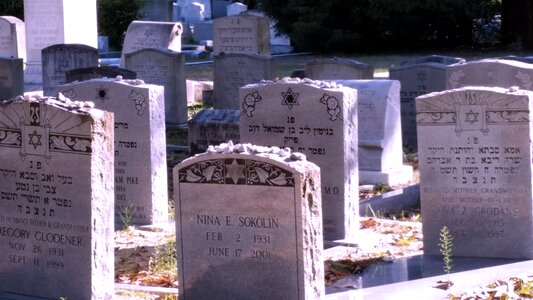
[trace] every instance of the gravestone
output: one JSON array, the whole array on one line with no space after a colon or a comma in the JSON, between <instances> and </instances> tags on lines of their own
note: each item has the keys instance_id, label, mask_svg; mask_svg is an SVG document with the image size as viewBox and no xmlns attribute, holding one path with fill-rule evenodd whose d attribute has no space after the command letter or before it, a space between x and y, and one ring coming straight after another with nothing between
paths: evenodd
<instances>
[{"instance_id":1,"label":"gravestone","mask_svg":"<svg viewBox=\"0 0 533 300\"><path fill-rule=\"evenodd\" d=\"M42 84L41 55L41 50L49 46L57 44L83 44L97 49L97 7L96 0L73 1L67 0L24 0L24 13L26 40L26 46L27 56L25 74L25 82L29 84Z\"/></svg>"},{"instance_id":2,"label":"gravestone","mask_svg":"<svg viewBox=\"0 0 533 300\"><path fill-rule=\"evenodd\" d=\"M239 2L235 2L227 6L227 16L239 15L240 14L243 12L247 11L248 8L247 5L243 4Z\"/></svg>"},{"instance_id":3,"label":"gravestone","mask_svg":"<svg viewBox=\"0 0 533 300\"><path fill-rule=\"evenodd\" d=\"M307 161L300 155L291 154L289 150L273 149L260 146L227 144L211 148L215 153L201 155L184 161L174 168L174 184L176 208L176 244L178 263L179 299L322 299L324 295L324 276L320 181L320 169L314 164Z\"/></svg>"},{"instance_id":4,"label":"gravestone","mask_svg":"<svg viewBox=\"0 0 533 300\"><path fill-rule=\"evenodd\" d=\"M166 123L176 125L182 125L186 123L188 119L185 74L185 55L181 53L176 52L166 49L157 49L145 48L132 53L126 54L126 69L136 72L138 79L141 79L147 83L164 86L165 120Z\"/></svg>"},{"instance_id":5,"label":"gravestone","mask_svg":"<svg viewBox=\"0 0 533 300\"><path fill-rule=\"evenodd\" d=\"M225 54L216 56L215 55L214 64L214 109L239 109L239 88L247 84L254 83L258 83L262 80L269 80L273 79L276 73L276 66L275 62L272 58L246 54Z\"/></svg>"},{"instance_id":6,"label":"gravestone","mask_svg":"<svg viewBox=\"0 0 533 300\"><path fill-rule=\"evenodd\" d=\"M354 60L341 58L333 58L331 59L318 59L310 61L306 63L305 71L306 77L316 80L355 79L373 79L374 67L370 65Z\"/></svg>"},{"instance_id":7,"label":"gravestone","mask_svg":"<svg viewBox=\"0 0 533 300\"><path fill-rule=\"evenodd\" d=\"M202 81L190 80L186 79L187 93L187 105L190 106L200 105L204 104L203 97L203 91L213 91L213 81Z\"/></svg>"},{"instance_id":8,"label":"gravestone","mask_svg":"<svg viewBox=\"0 0 533 300\"><path fill-rule=\"evenodd\" d=\"M216 19L227 16L227 7L230 3L230 1L228 0L213 0L212 15L212 19Z\"/></svg>"},{"instance_id":9,"label":"gravestone","mask_svg":"<svg viewBox=\"0 0 533 300\"><path fill-rule=\"evenodd\" d=\"M533 65L519 61L492 59L482 59L484 60L473 61L461 64L456 64L448 66L446 70L446 79L447 89L451 89L468 86L488 86L508 88L516 85L522 89L533 90Z\"/></svg>"},{"instance_id":10,"label":"gravestone","mask_svg":"<svg viewBox=\"0 0 533 300\"><path fill-rule=\"evenodd\" d=\"M401 85L401 109L402 135L403 143L410 151L416 151L417 147L417 134L415 100L417 96L437 91L442 91L446 89L446 67L451 64L464 62L464 59L452 57L432 55L403 61L398 66L389 68L389 78L400 81Z\"/></svg>"},{"instance_id":11,"label":"gravestone","mask_svg":"<svg viewBox=\"0 0 533 300\"><path fill-rule=\"evenodd\" d=\"M47 47L42 50L42 58L43 94L46 96L57 96L57 86L63 84L67 83L66 72L73 69L91 67L98 67L98 49L86 45L78 44L58 44Z\"/></svg>"},{"instance_id":12,"label":"gravestone","mask_svg":"<svg viewBox=\"0 0 533 300\"><path fill-rule=\"evenodd\" d=\"M324 237L329 240L342 239L351 239L356 235L358 227L358 162L357 95L355 90L344 87L338 89L334 83L294 79L287 78L281 81L250 85L240 88L241 109L240 128L241 143L250 143L268 146L289 147L304 154L321 168L321 172L326 175L322 179Z\"/></svg>"},{"instance_id":13,"label":"gravestone","mask_svg":"<svg viewBox=\"0 0 533 300\"><path fill-rule=\"evenodd\" d=\"M531 160L531 104L533 93L529 91L510 89L482 87L466 87L417 97L416 103L418 131L421 204L423 218L424 254L440 255L439 232L443 226L447 226L453 238L453 256L513 258L533 258Z\"/></svg>"},{"instance_id":14,"label":"gravestone","mask_svg":"<svg viewBox=\"0 0 533 300\"><path fill-rule=\"evenodd\" d=\"M0 56L12 57L17 58L26 59L26 52L25 29L25 25L23 21L15 17L11 16L0 16Z\"/></svg>"},{"instance_id":15,"label":"gravestone","mask_svg":"<svg viewBox=\"0 0 533 300\"><path fill-rule=\"evenodd\" d=\"M0 250L3 254L0 259L0 291L49 299L111 299L114 294L113 201L113 114L91 108L91 103L77 103L81 106L49 98L32 98L28 96L23 100L0 101Z\"/></svg>"},{"instance_id":16,"label":"gravestone","mask_svg":"<svg viewBox=\"0 0 533 300\"><path fill-rule=\"evenodd\" d=\"M240 111L238 110L208 109L204 109L191 118L188 124L188 139L190 154L193 155L207 151L209 145L216 145L229 142L238 143L240 139L239 129Z\"/></svg>"},{"instance_id":17,"label":"gravestone","mask_svg":"<svg viewBox=\"0 0 533 300\"><path fill-rule=\"evenodd\" d=\"M270 43L269 18L249 15L239 15L237 16L229 16L216 19L213 22L213 54L218 55L222 53L228 54L232 53L249 54L264 56L270 56Z\"/></svg>"},{"instance_id":18,"label":"gravestone","mask_svg":"<svg viewBox=\"0 0 533 300\"><path fill-rule=\"evenodd\" d=\"M144 225L164 222L168 221L168 205L165 126L164 117L163 88L159 86L140 84L136 81L103 79L95 79L87 81L68 84L57 87L60 92L71 100L88 100L93 102L96 108L113 112L115 117L115 202L115 220L116 228L126 225Z\"/></svg>"},{"instance_id":19,"label":"gravestone","mask_svg":"<svg viewBox=\"0 0 533 300\"><path fill-rule=\"evenodd\" d=\"M0 100L9 99L15 97L24 93L24 76L23 67L24 67L22 58L2 57L0 55Z\"/></svg>"},{"instance_id":20,"label":"gravestone","mask_svg":"<svg viewBox=\"0 0 533 300\"><path fill-rule=\"evenodd\" d=\"M390 185L406 184L413 179L413 168L403 164L403 156L400 109L400 82L393 80L336 80L338 84L357 90L358 122L358 145L359 173L359 184Z\"/></svg>"},{"instance_id":21,"label":"gravestone","mask_svg":"<svg viewBox=\"0 0 533 300\"><path fill-rule=\"evenodd\" d=\"M210 20L213 19L212 14L212 10L211 6L212 2L211 0L176 0L176 10L180 12L180 13L175 15L179 17L176 19L186 19L185 15L185 11L189 8L187 7L193 4L193 3L197 3L203 6L204 13L203 14L206 20Z\"/></svg>"},{"instance_id":22,"label":"gravestone","mask_svg":"<svg viewBox=\"0 0 533 300\"><path fill-rule=\"evenodd\" d=\"M205 18L204 15L204 7L201 3L195 2L193 2L186 6L185 10L184 21L190 24L195 24L203 22Z\"/></svg>"},{"instance_id":23,"label":"gravestone","mask_svg":"<svg viewBox=\"0 0 533 300\"><path fill-rule=\"evenodd\" d=\"M177 52L181 52L181 35L184 29L182 23L172 22L137 21L132 21L128 27L125 37L122 51L120 67L125 68L125 57L126 55L142 49L151 48L165 48Z\"/></svg>"},{"instance_id":24,"label":"gravestone","mask_svg":"<svg viewBox=\"0 0 533 300\"><path fill-rule=\"evenodd\" d=\"M135 72L125 69L116 67L102 66L103 67L98 67L80 68L66 71L66 81L69 82L80 81L84 81L92 79L107 78L117 78L118 75L123 79L136 79L137 76Z\"/></svg>"}]
</instances>

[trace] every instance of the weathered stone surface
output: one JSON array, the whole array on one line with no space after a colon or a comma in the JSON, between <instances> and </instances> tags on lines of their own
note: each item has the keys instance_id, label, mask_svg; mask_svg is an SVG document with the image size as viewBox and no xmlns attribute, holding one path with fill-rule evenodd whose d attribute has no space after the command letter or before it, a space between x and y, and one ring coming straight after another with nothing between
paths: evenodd
<instances>
[{"instance_id":1,"label":"weathered stone surface","mask_svg":"<svg viewBox=\"0 0 533 300\"><path fill-rule=\"evenodd\" d=\"M389 78L400 81L401 85L401 106L402 136L403 144L415 152L417 148L417 137L415 97L426 94L431 92L442 91L446 89L446 67L451 64L464 62L464 59L445 56L433 55L402 61L398 67L391 67L389 70Z\"/></svg>"},{"instance_id":2,"label":"weathered stone surface","mask_svg":"<svg viewBox=\"0 0 533 300\"><path fill-rule=\"evenodd\" d=\"M357 114L357 94L355 90L346 87L338 88L335 83L312 81L286 78L280 81L245 86L240 89L241 109L240 132L241 143L250 143L269 146L290 147L295 151L301 152L320 167L322 173L327 175L322 178L324 237L328 240L350 238L355 235L358 227L358 145Z\"/></svg>"},{"instance_id":3,"label":"weathered stone surface","mask_svg":"<svg viewBox=\"0 0 533 300\"><path fill-rule=\"evenodd\" d=\"M531 159L531 104L533 93L529 91L481 87L466 87L418 97L416 101L418 130L421 203L425 254L439 255L439 232L443 226L449 227L453 239L453 256L517 258L533 258Z\"/></svg>"},{"instance_id":4,"label":"weathered stone surface","mask_svg":"<svg viewBox=\"0 0 533 300\"><path fill-rule=\"evenodd\" d=\"M56 97L58 94L57 86L63 84L67 83L66 72L73 69L91 67L97 67L99 63L98 60L98 49L82 44L58 44L47 47L42 50L42 61L43 73L42 71L43 93L46 96L52 96Z\"/></svg>"},{"instance_id":5,"label":"weathered stone surface","mask_svg":"<svg viewBox=\"0 0 533 300\"><path fill-rule=\"evenodd\" d=\"M241 54L226 54L216 56L214 60L214 100L213 107L216 109L239 109L239 88L247 84L258 83L262 80L269 80L274 78L276 70L276 65L273 59L255 55Z\"/></svg>"},{"instance_id":6,"label":"weathered stone surface","mask_svg":"<svg viewBox=\"0 0 533 300\"><path fill-rule=\"evenodd\" d=\"M174 168L174 187L176 198L176 239L178 255L179 299L321 299L324 295L324 277L320 179L320 169L299 155L291 155L290 149L269 148L260 146L227 144L211 148L208 153L186 160Z\"/></svg>"},{"instance_id":7,"label":"weathered stone surface","mask_svg":"<svg viewBox=\"0 0 533 300\"><path fill-rule=\"evenodd\" d=\"M26 50L25 29L25 25L23 21L15 17L11 16L0 16L0 56L4 56L16 58L26 59Z\"/></svg>"},{"instance_id":8,"label":"weathered stone surface","mask_svg":"<svg viewBox=\"0 0 533 300\"><path fill-rule=\"evenodd\" d=\"M65 297L71 299L112 299L114 292L113 203L113 114L91 108L91 103L63 101L47 98L27 99L0 102L0 212L0 250L3 254L0 258L0 290L50 299Z\"/></svg>"},{"instance_id":9,"label":"weathered stone surface","mask_svg":"<svg viewBox=\"0 0 533 300\"><path fill-rule=\"evenodd\" d=\"M9 99L19 95L22 95L24 91L24 76L23 67L24 67L22 58L16 58L0 57L0 100Z\"/></svg>"},{"instance_id":10,"label":"weathered stone surface","mask_svg":"<svg viewBox=\"0 0 533 300\"><path fill-rule=\"evenodd\" d=\"M222 143L226 143L230 141L234 143L239 143L240 139L239 129L240 111L238 110L205 109L196 114L188 123L188 141L190 149L190 154L196 154L204 152L208 149L209 145L217 145Z\"/></svg>"},{"instance_id":11,"label":"weathered stone surface","mask_svg":"<svg viewBox=\"0 0 533 300\"><path fill-rule=\"evenodd\" d=\"M149 48L136 51L132 53L126 54L126 69L136 72L138 78L141 79L147 83L164 86L165 122L171 124L186 124L188 117L186 91L185 66L185 55L168 49L156 49Z\"/></svg>"},{"instance_id":12,"label":"weathered stone surface","mask_svg":"<svg viewBox=\"0 0 533 300\"><path fill-rule=\"evenodd\" d=\"M213 53L216 55L223 53L227 54L234 53L248 54L264 56L270 56L270 41L269 18L249 15L237 15L218 18L213 21L214 26L213 31Z\"/></svg>"},{"instance_id":13,"label":"weathered stone surface","mask_svg":"<svg viewBox=\"0 0 533 300\"><path fill-rule=\"evenodd\" d=\"M125 62L125 55L143 49L152 48L159 49L159 48L171 50L177 52L181 52L181 35L184 29L182 24L178 22L166 22L144 21L133 21L128 27L125 37L123 46L120 66L127 69Z\"/></svg>"},{"instance_id":14,"label":"weathered stone surface","mask_svg":"<svg viewBox=\"0 0 533 300\"><path fill-rule=\"evenodd\" d=\"M136 79L137 76L135 72L129 70L116 67L101 66L101 67L78 68L76 69L66 71L66 81L70 83L76 81L84 81L92 79L107 78L117 78L118 75L123 79Z\"/></svg>"},{"instance_id":15,"label":"weathered stone surface","mask_svg":"<svg viewBox=\"0 0 533 300\"><path fill-rule=\"evenodd\" d=\"M400 104L400 82L391 80L336 80L337 83L357 90L358 122L359 185L366 184L377 184L394 185L407 183L413 179L413 172L412 167L403 164L403 153L401 127Z\"/></svg>"},{"instance_id":16,"label":"weathered stone surface","mask_svg":"<svg viewBox=\"0 0 533 300\"><path fill-rule=\"evenodd\" d=\"M373 79L374 67L370 65L354 60L341 58L333 58L331 59L319 59L307 62L305 69L305 73L306 77L316 80L355 79Z\"/></svg>"},{"instance_id":17,"label":"weathered stone surface","mask_svg":"<svg viewBox=\"0 0 533 300\"><path fill-rule=\"evenodd\" d=\"M168 221L168 205L165 126L164 117L163 88L159 86L140 84L136 81L122 80L96 79L92 80L59 86L59 92L73 100L88 100L93 102L97 108L113 112L115 116L115 221L116 227L122 227L126 225L144 225Z\"/></svg>"}]
</instances>

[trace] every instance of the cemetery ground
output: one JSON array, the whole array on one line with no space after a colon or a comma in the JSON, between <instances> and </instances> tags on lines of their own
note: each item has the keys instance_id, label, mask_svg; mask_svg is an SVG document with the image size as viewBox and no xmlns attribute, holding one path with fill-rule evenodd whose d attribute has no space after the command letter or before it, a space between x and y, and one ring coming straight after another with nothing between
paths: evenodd
<instances>
[{"instance_id":1,"label":"cemetery ground","mask_svg":"<svg viewBox=\"0 0 533 300\"><path fill-rule=\"evenodd\" d=\"M336 284L347 275L362 272L371 264L386 263L399 258L423 254L422 243L421 215L416 207L411 210L401 210L394 214L386 214L370 209L367 213L368 217L361 217L360 228L362 234L373 237L373 243L367 247L342 247L336 252L325 250L326 285ZM177 288L177 281L175 251L175 240L173 224L166 227L127 227L116 232L115 245L116 283ZM529 278L516 277L509 279L487 284L487 288L477 291L477 295L465 299L508 299L504 296L513 293L527 297L532 297L533 281ZM376 73L387 72L389 67L409 58L425 55L419 53L402 55L369 55L349 57L375 66ZM305 62L320 56L309 54L277 58L278 66L278 78L289 76L293 71L305 67ZM200 64L186 67L187 78L195 80L213 80L212 64ZM442 54L448 56L463 57L469 60L510 55L522 55L517 53L468 51ZM187 130L182 128L167 128L167 145L187 146ZM178 147L176 151L166 151L169 170L188 155ZM138 292L124 292L124 295L146 299L176 299L172 296L155 292L152 296ZM380 186L360 195L361 199L390 190L392 187ZM417 168L416 153L405 153L406 162ZM199 111L202 107L195 107L189 110L189 116ZM451 295L449 299L459 299L459 295ZM170 217L174 216L171 202Z\"/></svg>"}]
</instances>

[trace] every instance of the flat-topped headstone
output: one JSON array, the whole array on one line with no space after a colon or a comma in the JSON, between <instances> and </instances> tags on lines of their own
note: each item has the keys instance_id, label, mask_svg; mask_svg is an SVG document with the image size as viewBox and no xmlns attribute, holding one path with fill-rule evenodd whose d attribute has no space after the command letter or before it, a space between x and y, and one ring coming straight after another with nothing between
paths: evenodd
<instances>
[{"instance_id":1,"label":"flat-topped headstone","mask_svg":"<svg viewBox=\"0 0 533 300\"><path fill-rule=\"evenodd\" d=\"M169 124L184 124L188 121L188 116L186 92L185 65L185 55L168 49L155 49L147 48L136 51L132 53L126 54L126 69L136 72L138 79L142 79L146 83L164 86L165 122Z\"/></svg>"},{"instance_id":2,"label":"flat-topped headstone","mask_svg":"<svg viewBox=\"0 0 533 300\"><path fill-rule=\"evenodd\" d=\"M533 258L532 186L531 181L532 170L531 159L531 104L533 92L523 90L481 87L466 87L417 97L416 102L418 131L421 204L425 254L440 255L439 232L443 226L449 227L453 240L453 256L516 258Z\"/></svg>"},{"instance_id":3,"label":"flat-topped headstone","mask_svg":"<svg viewBox=\"0 0 533 300\"><path fill-rule=\"evenodd\" d=\"M184 29L182 24L178 22L166 22L144 21L132 21L128 27L125 37L123 46L120 66L127 69L125 66L125 55L142 49L151 48L163 48L175 51L176 52L181 52L181 36Z\"/></svg>"},{"instance_id":4,"label":"flat-topped headstone","mask_svg":"<svg viewBox=\"0 0 533 300\"><path fill-rule=\"evenodd\" d=\"M190 80L186 79L187 93L187 105L190 106L200 105L204 104L203 97L203 91L213 91L213 81L202 81Z\"/></svg>"},{"instance_id":5,"label":"flat-topped headstone","mask_svg":"<svg viewBox=\"0 0 533 300\"><path fill-rule=\"evenodd\" d=\"M98 48L97 39L97 5L96 0L73 1L69 0L24 0L24 13L27 57L25 73L25 83L42 84L41 65L41 50L49 46L57 44L83 44L94 48Z\"/></svg>"},{"instance_id":6,"label":"flat-topped headstone","mask_svg":"<svg viewBox=\"0 0 533 300\"><path fill-rule=\"evenodd\" d=\"M329 240L353 238L356 234L358 227L358 149L357 110L357 91L346 87L338 88L334 84L287 78L280 81L248 85L240 89L241 114L240 125L240 133L241 143L251 143L269 146L290 147L295 151L304 153L309 160L317 164L323 174L322 185L324 237Z\"/></svg>"},{"instance_id":7,"label":"flat-topped headstone","mask_svg":"<svg viewBox=\"0 0 533 300\"><path fill-rule=\"evenodd\" d=\"M413 179L413 170L411 166L403 165L403 152L400 109L400 83L395 80L336 80L337 83L357 90L358 122L358 134L359 184L379 184L394 185L407 183Z\"/></svg>"},{"instance_id":8,"label":"flat-topped headstone","mask_svg":"<svg viewBox=\"0 0 533 300\"><path fill-rule=\"evenodd\" d=\"M165 126L164 118L163 87L139 83L135 81L104 79L96 79L87 81L68 84L59 86L58 90L66 97L73 100L85 100L92 101L97 108L112 112L115 116L115 223L117 228L125 225L123 217L129 217L128 223L132 225L145 225L164 222L168 221L168 205ZM128 212L130 216L124 216Z\"/></svg>"},{"instance_id":9,"label":"flat-topped headstone","mask_svg":"<svg viewBox=\"0 0 533 300\"><path fill-rule=\"evenodd\" d=\"M0 56L0 100L9 99L23 94L24 90L24 74L23 69L24 67L22 58L4 57Z\"/></svg>"},{"instance_id":10,"label":"flat-topped headstone","mask_svg":"<svg viewBox=\"0 0 533 300\"><path fill-rule=\"evenodd\" d=\"M340 58L334 58L330 59L317 59L306 63L305 72L306 77L316 80L353 79L373 79L374 67L369 65L355 60Z\"/></svg>"},{"instance_id":11,"label":"flat-topped headstone","mask_svg":"<svg viewBox=\"0 0 533 300\"><path fill-rule=\"evenodd\" d=\"M201 153L206 151L210 145L216 145L229 142L238 143L240 140L239 128L240 114L240 110L205 109L195 115L188 123L188 140L190 152L191 155Z\"/></svg>"},{"instance_id":12,"label":"flat-topped headstone","mask_svg":"<svg viewBox=\"0 0 533 300\"><path fill-rule=\"evenodd\" d=\"M117 67L102 66L100 67L79 68L75 69L66 71L66 81L70 83L76 81L84 81L92 79L107 78L117 78L118 75L123 79L136 79L137 75L133 71Z\"/></svg>"},{"instance_id":13,"label":"flat-topped headstone","mask_svg":"<svg viewBox=\"0 0 533 300\"><path fill-rule=\"evenodd\" d=\"M26 59L26 54L25 25L23 21L15 17L11 16L0 16L0 56L4 56L17 58Z\"/></svg>"},{"instance_id":14,"label":"flat-topped headstone","mask_svg":"<svg viewBox=\"0 0 533 300\"><path fill-rule=\"evenodd\" d=\"M257 55L241 54L222 54L214 57L214 68L213 107L217 109L239 109L239 88L247 84L258 83L262 80L270 80L274 78L276 73L276 63L272 58L262 57Z\"/></svg>"},{"instance_id":15,"label":"flat-topped headstone","mask_svg":"<svg viewBox=\"0 0 533 300\"><path fill-rule=\"evenodd\" d=\"M431 92L442 91L446 89L446 67L451 64L464 62L464 59L460 58L444 56L433 55L402 61L399 66L389 68L389 78L400 81L401 85L401 111L402 133L402 139L405 147L415 152L417 148L417 142L415 98L420 95L426 94Z\"/></svg>"},{"instance_id":16,"label":"flat-topped headstone","mask_svg":"<svg viewBox=\"0 0 533 300\"><path fill-rule=\"evenodd\" d=\"M196 2L192 2L185 7L185 11L184 18L185 22L186 22L190 24L195 24L203 22L205 18L204 15L205 10L203 4Z\"/></svg>"},{"instance_id":17,"label":"flat-topped headstone","mask_svg":"<svg viewBox=\"0 0 533 300\"><path fill-rule=\"evenodd\" d=\"M182 162L174 168L174 183L176 214L176 242L180 299L322 299L324 295L324 277L320 179L320 169L300 155L291 155L290 150L272 149L260 146L230 144L212 147L212 153L200 155Z\"/></svg>"},{"instance_id":18,"label":"flat-topped headstone","mask_svg":"<svg viewBox=\"0 0 533 300\"><path fill-rule=\"evenodd\" d=\"M447 89L451 89L468 86L485 86L509 88L516 85L522 89L533 90L533 65L519 61L494 59L482 59L484 60L472 61L460 64L449 65L446 69Z\"/></svg>"},{"instance_id":19,"label":"flat-topped headstone","mask_svg":"<svg viewBox=\"0 0 533 300\"><path fill-rule=\"evenodd\" d=\"M57 96L58 91L57 86L67 83L66 72L73 69L91 67L98 67L98 49L82 44L58 44L47 47L42 50L42 58L43 94L46 96Z\"/></svg>"},{"instance_id":20,"label":"flat-topped headstone","mask_svg":"<svg viewBox=\"0 0 533 300\"><path fill-rule=\"evenodd\" d=\"M74 104L49 98L33 99L27 96L26 100L16 100L0 102L0 250L3 254L0 259L0 290L23 295L28 295L50 299L111 299L114 294L113 201L113 114L91 108L91 104L83 103Z\"/></svg>"},{"instance_id":21,"label":"flat-topped headstone","mask_svg":"<svg viewBox=\"0 0 533 300\"><path fill-rule=\"evenodd\" d=\"M216 56L222 53L235 53L250 54L264 56L270 56L270 43L269 18L249 15L238 15L219 18L213 21L213 52Z\"/></svg>"}]
</instances>

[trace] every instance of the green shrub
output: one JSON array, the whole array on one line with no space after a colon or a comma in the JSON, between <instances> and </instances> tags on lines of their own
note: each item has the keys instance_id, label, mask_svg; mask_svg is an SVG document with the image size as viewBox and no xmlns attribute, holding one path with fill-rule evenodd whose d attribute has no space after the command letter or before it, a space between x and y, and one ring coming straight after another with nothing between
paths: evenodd
<instances>
[{"instance_id":1,"label":"green shrub","mask_svg":"<svg viewBox=\"0 0 533 300\"><path fill-rule=\"evenodd\" d=\"M121 49L124 37L125 34L130 23L138 18L138 10L143 7L145 0L97 0L98 8L98 28L99 34L108 36L109 40L109 44L112 49Z\"/></svg>"},{"instance_id":2,"label":"green shrub","mask_svg":"<svg viewBox=\"0 0 533 300\"><path fill-rule=\"evenodd\" d=\"M23 4L23 0L1 0L0 3L0 16L13 16L23 20L24 16Z\"/></svg>"}]
</instances>

